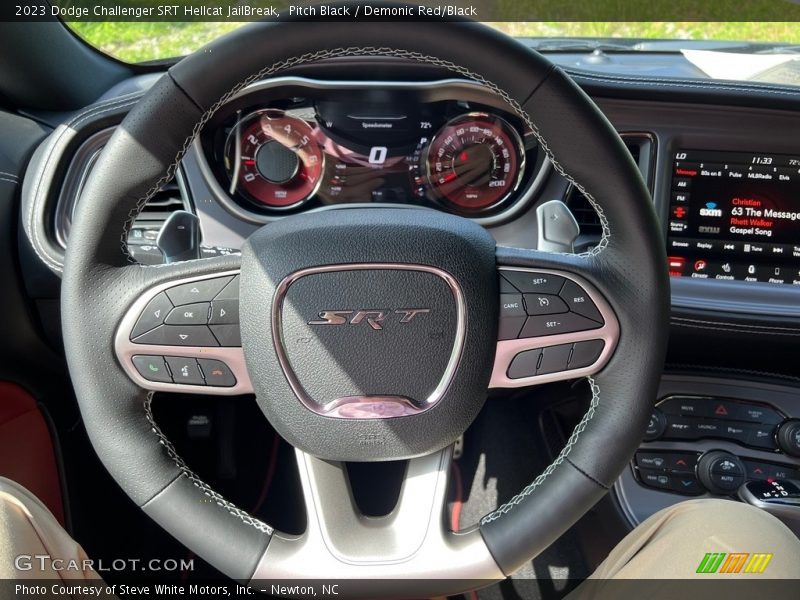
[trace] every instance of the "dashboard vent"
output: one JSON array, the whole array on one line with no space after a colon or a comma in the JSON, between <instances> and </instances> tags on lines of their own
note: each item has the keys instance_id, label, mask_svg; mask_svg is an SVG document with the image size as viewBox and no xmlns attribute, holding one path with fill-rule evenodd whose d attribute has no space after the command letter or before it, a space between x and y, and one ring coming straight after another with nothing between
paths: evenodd
<instances>
[{"instance_id":1,"label":"dashboard vent","mask_svg":"<svg viewBox=\"0 0 800 600\"><path fill-rule=\"evenodd\" d=\"M54 216L54 227L57 241L61 248L66 248L67 241L78 199L89 176L103 148L113 132L112 128L97 133L92 136L77 149L72 162L65 176ZM129 236L129 244L153 245L164 221L174 212L178 210L192 211L192 204L188 196L187 189L184 183L182 170L179 168L174 179L164 185L146 204L136 220Z\"/></svg>"},{"instance_id":2,"label":"dashboard vent","mask_svg":"<svg viewBox=\"0 0 800 600\"><path fill-rule=\"evenodd\" d=\"M188 210L188 204L182 189L174 179L163 187L148 201L136 221L157 221L162 222L168 218L173 212L180 210Z\"/></svg>"},{"instance_id":3,"label":"dashboard vent","mask_svg":"<svg viewBox=\"0 0 800 600\"><path fill-rule=\"evenodd\" d=\"M602 229L599 217L583 193L573 186L570 186L567 192L565 202L567 206L573 214L581 229L581 238L595 240L601 236ZM648 134L621 134L625 144L639 168L652 194L651 175L652 162L655 146L654 137Z\"/></svg>"}]
</instances>

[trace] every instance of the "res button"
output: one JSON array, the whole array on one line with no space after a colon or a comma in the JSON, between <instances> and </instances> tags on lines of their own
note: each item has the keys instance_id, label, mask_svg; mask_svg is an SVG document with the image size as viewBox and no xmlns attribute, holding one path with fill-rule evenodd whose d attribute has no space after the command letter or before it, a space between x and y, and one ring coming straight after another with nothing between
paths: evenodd
<instances>
[{"instance_id":1,"label":"res button","mask_svg":"<svg viewBox=\"0 0 800 600\"><path fill-rule=\"evenodd\" d=\"M564 285L559 295L569 308L569 310L582 316L591 319L600 323L605 323L598 309L585 290L573 281L567 280Z\"/></svg>"}]
</instances>

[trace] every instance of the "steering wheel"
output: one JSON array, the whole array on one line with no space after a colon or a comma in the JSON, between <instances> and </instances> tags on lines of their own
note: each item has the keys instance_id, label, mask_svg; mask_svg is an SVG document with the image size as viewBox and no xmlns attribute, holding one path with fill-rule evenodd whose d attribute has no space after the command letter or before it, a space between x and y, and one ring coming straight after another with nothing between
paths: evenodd
<instances>
[{"instance_id":1,"label":"steering wheel","mask_svg":"<svg viewBox=\"0 0 800 600\"><path fill-rule=\"evenodd\" d=\"M327 578L371 580L371 598L402 593L390 580L411 579L427 597L454 593L508 576L552 543L605 494L632 456L648 421L665 352L669 293L661 235L647 189L618 134L593 103L565 74L543 57L506 36L475 23L297 23L249 24L180 61L152 87L116 130L99 159L79 203L65 263L62 293L63 329L69 368L89 437L103 463L130 498L167 531L222 572L236 580ZM330 210L291 216L263 227L246 240L241 255L154 266L135 265L126 248L127 233L143 205L174 173L181 158L211 115L248 84L320 60L358 56L396 57L443 68L490 88L533 132L556 170L586 195L601 217L602 242L585 254L558 254L497 246L487 231L468 219L429 210L380 207ZM149 404L155 390L228 395L252 392L275 430L295 448L309 525L302 536L284 534L227 501L191 471L153 420ZM519 387L588 376L592 392L590 407L553 463L526 488L468 530L453 533L443 522L452 446L480 411L490 387ZM352 499L344 461L380 461L409 459L397 507L386 517L364 517ZM541 317L519 315L523 294L561 297L571 312ZM212 323L182 329L163 321L168 312L195 304L205 310L212 303ZM228 318L218 322L216 306L226 306Z\"/></svg>"}]
</instances>

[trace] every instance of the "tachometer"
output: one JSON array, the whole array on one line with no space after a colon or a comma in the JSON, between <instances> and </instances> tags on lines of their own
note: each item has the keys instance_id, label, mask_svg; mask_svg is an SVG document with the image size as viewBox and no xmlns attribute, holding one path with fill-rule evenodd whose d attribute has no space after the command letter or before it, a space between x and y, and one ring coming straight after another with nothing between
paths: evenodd
<instances>
[{"instance_id":1,"label":"tachometer","mask_svg":"<svg viewBox=\"0 0 800 600\"><path fill-rule=\"evenodd\" d=\"M256 204L275 210L286 210L300 205L315 193L322 179L324 155L322 150L314 138L312 127L305 121L287 114L280 109L267 109L249 114L237 123L228 136L225 151L225 164L231 183L230 194L238 192Z\"/></svg>"},{"instance_id":2,"label":"tachometer","mask_svg":"<svg viewBox=\"0 0 800 600\"><path fill-rule=\"evenodd\" d=\"M455 118L444 125L431 142L427 154L427 170L430 186L437 196L457 209L472 212L483 211L498 205L508 199L518 186L523 174L525 162L524 146L516 129L503 119L486 113L470 113Z\"/></svg>"}]
</instances>

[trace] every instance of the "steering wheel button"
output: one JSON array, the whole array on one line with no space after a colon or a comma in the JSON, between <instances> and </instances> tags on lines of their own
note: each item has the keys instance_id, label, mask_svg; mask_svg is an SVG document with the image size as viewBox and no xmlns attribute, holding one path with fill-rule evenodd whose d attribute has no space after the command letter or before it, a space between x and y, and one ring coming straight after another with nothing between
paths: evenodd
<instances>
[{"instance_id":1,"label":"steering wheel button","mask_svg":"<svg viewBox=\"0 0 800 600\"><path fill-rule=\"evenodd\" d=\"M605 346L605 342L599 339L574 343L572 354L569 361L568 369L576 369L590 366L599 358Z\"/></svg>"},{"instance_id":2,"label":"steering wheel button","mask_svg":"<svg viewBox=\"0 0 800 600\"><path fill-rule=\"evenodd\" d=\"M157 356L136 355L132 357L133 365L142 377L149 381L167 383L174 383L167 368L163 357Z\"/></svg>"},{"instance_id":3,"label":"steering wheel button","mask_svg":"<svg viewBox=\"0 0 800 600\"><path fill-rule=\"evenodd\" d=\"M224 287L221 292L215 296L214 300L239 300L240 294L240 276L236 275L233 280Z\"/></svg>"},{"instance_id":4,"label":"steering wheel button","mask_svg":"<svg viewBox=\"0 0 800 600\"><path fill-rule=\"evenodd\" d=\"M211 312L209 320L209 324L213 325L222 324L239 324L239 299L215 299L211 305Z\"/></svg>"},{"instance_id":5,"label":"steering wheel button","mask_svg":"<svg viewBox=\"0 0 800 600\"><path fill-rule=\"evenodd\" d=\"M232 276L201 280L176 286L167 290L166 293L173 304L176 306L201 302L209 302L223 290L232 279Z\"/></svg>"},{"instance_id":6,"label":"steering wheel button","mask_svg":"<svg viewBox=\"0 0 800 600\"><path fill-rule=\"evenodd\" d=\"M585 290L573 281L567 280L559 294L571 311L600 323L604 322L600 312Z\"/></svg>"},{"instance_id":7,"label":"steering wheel button","mask_svg":"<svg viewBox=\"0 0 800 600\"><path fill-rule=\"evenodd\" d=\"M210 304L207 302L178 306L172 310L167 317L165 323L169 325L205 325L208 321L208 317Z\"/></svg>"},{"instance_id":8,"label":"steering wheel button","mask_svg":"<svg viewBox=\"0 0 800 600\"><path fill-rule=\"evenodd\" d=\"M210 346L215 347L220 345L207 326L193 325L184 326L170 325L163 325L133 340L134 343L141 344L176 346L196 346L205 347Z\"/></svg>"},{"instance_id":9,"label":"steering wheel button","mask_svg":"<svg viewBox=\"0 0 800 600\"><path fill-rule=\"evenodd\" d=\"M563 277L546 273L503 270L502 274L514 287L524 293L553 294L557 295L560 291L565 281Z\"/></svg>"},{"instance_id":10,"label":"steering wheel button","mask_svg":"<svg viewBox=\"0 0 800 600\"><path fill-rule=\"evenodd\" d=\"M200 385L206 385L205 380L196 359L189 357L171 357L167 356L166 361L172 373L173 381L177 384Z\"/></svg>"},{"instance_id":11,"label":"steering wheel button","mask_svg":"<svg viewBox=\"0 0 800 600\"><path fill-rule=\"evenodd\" d=\"M535 376L542 352L542 349L533 349L518 353L514 358L509 366L507 374L510 379L518 379Z\"/></svg>"},{"instance_id":12,"label":"steering wheel button","mask_svg":"<svg viewBox=\"0 0 800 600\"><path fill-rule=\"evenodd\" d=\"M657 409L652 412L644 437L644 441L652 441L662 436L666 428L666 419L663 413Z\"/></svg>"},{"instance_id":13,"label":"steering wheel button","mask_svg":"<svg viewBox=\"0 0 800 600\"><path fill-rule=\"evenodd\" d=\"M524 294L525 307L528 315L547 315L552 314L565 313L569 310L565 302L559 296L546 294Z\"/></svg>"},{"instance_id":14,"label":"steering wheel button","mask_svg":"<svg viewBox=\"0 0 800 600\"><path fill-rule=\"evenodd\" d=\"M573 313L560 313L562 314L550 315L529 316L527 319L520 335L521 338L526 338L561 334L594 329L601 327L600 323Z\"/></svg>"},{"instance_id":15,"label":"steering wheel button","mask_svg":"<svg viewBox=\"0 0 800 600\"><path fill-rule=\"evenodd\" d=\"M521 294L500 294L500 318L519 317L525 317L526 315L525 307L523 303L523 298Z\"/></svg>"},{"instance_id":16,"label":"steering wheel button","mask_svg":"<svg viewBox=\"0 0 800 600\"><path fill-rule=\"evenodd\" d=\"M221 361L210 359L197 359L205 378L206 385L216 387L233 387L236 383L236 378L228 365Z\"/></svg>"},{"instance_id":17,"label":"steering wheel button","mask_svg":"<svg viewBox=\"0 0 800 600\"><path fill-rule=\"evenodd\" d=\"M163 324L165 319L173 307L173 306L166 294L163 291L153 298L147 305L139 317L131 333L130 338L133 339Z\"/></svg>"},{"instance_id":18,"label":"steering wheel button","mask_svg":"<svg viewBox=\"0 0 800 600\"><path fill-rule=\"evenodd\" d=\"M520 331L526 320L525 315L520 317L507 317L499 319L498 334L498 340L506 340L515 339L519 336Z\"/></svg>"},{"instance_id":19,"label":"steering wheel button","mask_svg":"<svg viewBox=\"0 0 800 600\"><path fill-rule=\"evenodd\" d=\"M220 346L227 347L239 347L242 345L241 341L240 328L238 324L228 324L224 325L210 325L211 330L218 341Z\"/></svg>"},{"instance_id":20,"label":"steering wheel button","mask_svg":"<svg viewBox=\"0 0 800 600\"><path fill-rule=\"evenodd\" d=\"M564 344L560 345L547 347L542 350L542 358L535 374L539 375L558 372L566 370L570 353L572 350L572 344Z\"/></svg>"}]
</instances>

